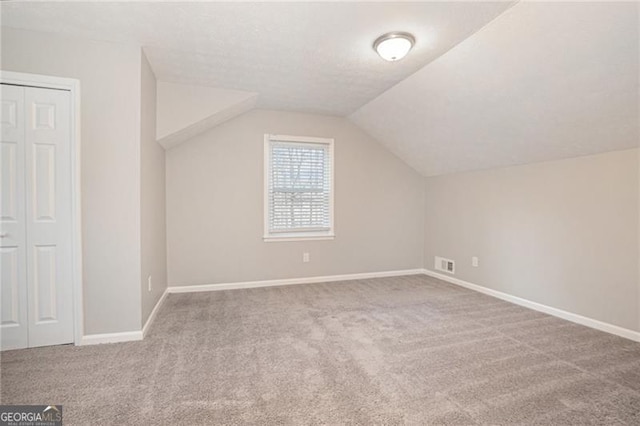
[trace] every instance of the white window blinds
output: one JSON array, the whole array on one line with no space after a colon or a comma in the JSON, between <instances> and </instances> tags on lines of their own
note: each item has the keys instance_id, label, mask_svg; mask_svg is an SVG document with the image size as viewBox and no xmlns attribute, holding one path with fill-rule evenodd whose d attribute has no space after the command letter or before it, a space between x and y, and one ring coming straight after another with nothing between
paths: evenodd
<instances>
[{"instance_id":1,"label":"white window blinds","mask_svg":"<svg viewBox=\"0 0 640 426\"><path fill-rule=\"evenodd\" d=\"M308 235L324 235L332 233L332 140L322 140L315 138L275 137L268 137L266 149L268 153L266 170L267 188L267 234L273 236L284 233L304 233ZM310 138L314 141L304 141Z\"/></svg>"}]
</instances>

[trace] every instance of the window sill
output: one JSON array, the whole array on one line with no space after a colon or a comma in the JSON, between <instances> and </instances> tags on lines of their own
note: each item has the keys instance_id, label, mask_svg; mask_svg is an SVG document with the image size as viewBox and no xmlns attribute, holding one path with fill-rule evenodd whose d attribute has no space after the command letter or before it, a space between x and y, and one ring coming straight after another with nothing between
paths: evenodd
<instances>
[{"instance_id":1,"label":"window sill","mask_svg":"<svg viewBox=\"0 0 640 426\"><path fill-rule=\"evenodd\" d=\"M309 241L332 240L335 238L335 234L331 233L285 233L281 234L277 234L267 235L263 236L263 242L281 242L304 241Z\"/></svg>"}]
</instances>

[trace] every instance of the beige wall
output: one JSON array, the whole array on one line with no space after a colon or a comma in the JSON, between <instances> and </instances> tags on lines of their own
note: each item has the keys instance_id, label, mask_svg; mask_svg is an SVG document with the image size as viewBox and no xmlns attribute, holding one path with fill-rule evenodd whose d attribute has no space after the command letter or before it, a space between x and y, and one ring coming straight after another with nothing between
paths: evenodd
<instances>
[{"instance_id":1,"label":"beige wall","mask_svg":"<svg viewBox=\"0 0 640 426\"><path fill-rule=\"evenodd\" d=\"M165 209L166 204L165 193L165 151L156 141L156 79L147 59L143 52L141 59L141 189L141 280L142 324L144 325L155 305L162 295L167 286L166 277L166 232ZM151 276L152 290L148 289L148 276Z\"/></svg>"},{"instance_id":2,"label":"beige wall","mask_svg":"<svg viewBox=\"0 0 640 426\"><path fill-rule=\"evenodd\" d=\"M140 130L140 47L97 42L45 33L17 30L3 27L1 45L3 70L80 79L81 89L81 159L84 307L84 334L120 332L140 329Z\"/></svg>"},{"instance_id":3,"label":"beige wall","mask_svg":"<svg viewBox=\"0 0 640 426\"><path fill-rule=\"evenodd\" d=\"M638 150L626 150L578 158L477 172L426 178L425 221L425 266L433 271L433 256L442 256L456 260L456 277L483 286L553 307L634 330L639 330L638 241ZM471 266L471 256L478 256L480 262L477 268Z\"/></svg>"},{"instance_id":4,"label":"beige wall","mask_svg":"<svg viewBox=\"0 0 640 426\"><path fill-rule=\"evenodd\" d=\"M166 188L164 153L155 141L155 78L139 47L89 41L42 33L2 28L2 70L77 78L81 81L83 263L85 334L139 330L166 286L165 269L171 285L205 284L408 269L433 266L433 255L456 259L458 278L540 303L635 330L640 330L639 249L639 217L638 151L629 150L552 162L437 177L425 179L344 118L261 110L255 110L207 132L166 153ZM336 141L336 239L332 241L263 243L263 137L264 133L333 137ZM471 267L471 255L480 257L480 267ZM302 263L302 252L311 253L311 263ZM153 291L147 291L147 276L152 275Z\"/></svg>"},{"instance_id":5,"label":"beige wall","mask_svg":"<svg viewBox=\"0 0 640 426\"><path fill-rule=\"evenodd\" d=\"M168 267L169 285L185 285L221 283L421 268L423 237L423 179L413 170L344 118L262 110L254 110L201 135L167 152L167 177ZM263 137L267 133L335 138L335 241L280 242L263 243ZM302 252L310 252L310 263L302 263Z\"/></svg>"}]
</instances>

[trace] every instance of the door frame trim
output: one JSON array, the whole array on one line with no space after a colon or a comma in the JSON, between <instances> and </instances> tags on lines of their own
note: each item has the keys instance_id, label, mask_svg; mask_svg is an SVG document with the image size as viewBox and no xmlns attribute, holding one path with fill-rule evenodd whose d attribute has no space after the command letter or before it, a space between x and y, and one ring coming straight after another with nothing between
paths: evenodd
<instances>
[{"instance_id":1,"label":"door frame trim","mask_svg":"<svg viewBox=\"0 0 640 426\"><path fill-rule=\"evenodd\" d=\"M71 158L71 187L72 259L73 321L74 327L74 344L80 346L84 330L82 248L81 175L81 141L80 100L80 81L76 79L0 70L0 83L49 89L65 90L70 92L71 138L70 142Z\"/></svg>"}]
</instances>

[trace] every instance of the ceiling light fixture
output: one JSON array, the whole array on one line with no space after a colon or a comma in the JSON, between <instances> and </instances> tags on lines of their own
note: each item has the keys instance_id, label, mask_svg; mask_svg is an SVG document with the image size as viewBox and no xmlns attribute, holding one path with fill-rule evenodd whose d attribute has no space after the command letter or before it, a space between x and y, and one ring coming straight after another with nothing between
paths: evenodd
<instances>
[{"instance_id":1,"label":"ceiling light fixture","mask_svg":"<svg viewBox=\"0 0 640 426\"><path fill-rule=\"evenodd\" d=\"M378 37L375 41L373 45L374 50L384 59L388 61L396 61L402 59L412 48L415 42L415 38L410 33L402 32L390 32Z\"/></svg>"}]
</instances>

